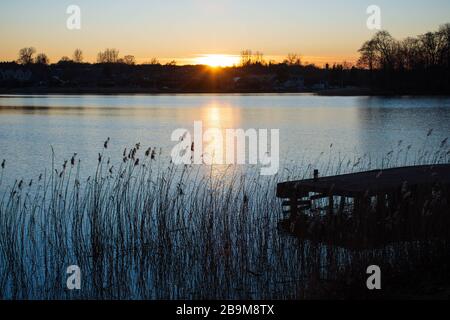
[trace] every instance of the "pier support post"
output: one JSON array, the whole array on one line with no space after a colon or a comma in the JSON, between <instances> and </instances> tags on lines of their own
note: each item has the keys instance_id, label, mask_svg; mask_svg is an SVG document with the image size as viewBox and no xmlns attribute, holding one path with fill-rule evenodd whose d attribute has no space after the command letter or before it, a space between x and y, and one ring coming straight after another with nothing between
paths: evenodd
<instances>
[{"instance_id":1,"label":"pier support post","mask_svg":"<svg viewBox=\"0 0 450 320\"><path fill-rule=\"evenodd\" d=\"M339 215L342 215L344 211L346 198L345 197L341 197L340 199L339 208L339 212L338 210Z\"/></svg>"},{"instance_id":2,"label":"pier support post","mask_svg":"<svg viewBox=\"0 0 450 320\"><path fill-rule=\"evenodd\" d=\"M329 199L329 203L328 212L329 215L333 215L334 211L334 196L332 195L330 195L328 199Z\"/></svg>"},{"instance_id":3,"label":"pier support post","mask_svg":"<svg viewBox=\"0 0 450 320\"><path fill-rule=\"evenodd\" d=\"M290 200L289 198L290 204L290 220L293 220L297 218L298 214L298 201L297 196L291 196Z\"/></svg>"}]
</instances>

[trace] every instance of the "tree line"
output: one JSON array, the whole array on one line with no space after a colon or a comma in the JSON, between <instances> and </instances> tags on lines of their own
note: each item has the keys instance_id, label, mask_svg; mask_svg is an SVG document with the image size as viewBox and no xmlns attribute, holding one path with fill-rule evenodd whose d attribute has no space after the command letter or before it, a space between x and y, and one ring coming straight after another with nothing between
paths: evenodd
<instances>
[{"instance_id":1,"label":"tree line","mask_svg":"<svg viewBox=\"0 0 450 320\"><path fill-rule=\"evenodd\" d=\"M380 31L373 36L374 37L364 43L359 50L360 56L357 65L360 68L370 71L370 81L372 86L395 90L406 90L410 89L430 91L448 91L450 87L449 83L450 77L449 66L450 68L450 22L439 27L438 31L423 34L416 37L408 37L402 40L398 40L392 37L388 31Z\"/></svg>"},{"instance_id":2,"label":"tree line","mask_svg":"<svg viewBox=\"0 0 450 320\"><path fill-rule=\"evenodd\" d=\"M119 63L129 65L136 65L136 58L132 55L126 55L120 58L119 50L111 47L97 53L97 63ZM37 64L42 64L46 65L50 64L50 60L45 53L40 53L35 56L37 51L33 46L20 49L17 63L22 65ZM275 60L265 61L263 52L249 50L245 50L241 52L240 66L261 65L260 66L277 64ZM69 62L78 63L84 63L84 57L81 49L76 49L73 53L72 58L64 55L57 63L65 63ZM283 64L300 66L302 62L300 54L294 53L289 53L286 58L282 62ZM157 58L153 58L149 62L145 62L142 64L158 65L162 65ZM178 63L174 60L173 60L165 64L172 67Z\"/></svg>"},{"instance_id":3,"label":"tree line","mask_svg":"<svg viewBox=\"0 0 450 320\"><path fill-rule=\"evenodd\" d=\"M438 31L425 33L416 37L409 37L400 41L395 39L386 31L380 31L374 35L374 37L363 44L359 50L360 57L356 65L359 68L370 70L411 70L435 68L448 68L450 64L450 23L441 26ZM127 55L120 57L119 50L112 48L108 48L97 54L97 63L122 63L130 65L136 65L136 58L132 55ZM31 47L27 47L20 50L17 62L24 65L33 63L40 64L49 64L50 60L45 53L40 53L34 56L37 52L35 48ZM257 51L245 50L241 52L240 66L277 64L272 60L267 62L264 58L264 53ZM72 58L65 56L60 59L59 62L69 62L82 63L84 59L82 50L76 49L73 53ZM289 65L302 65L302 60L300 55L295 53L290 53L281 63ZM159 64L158 59L154 58L149 62L143 64ZM175 65L176 61L172 61L168 64Z\"/></svg>"},{"instance_id":4,"label":"tree line","mask_svg":"<svg viewBox=\"0 0 450 320\"><path fill-rule=\"evenodd\" d=\"M37 64L42 64L47 65L50 63L50 59L48 57L45 53L40 53L35 56L37 50L33 47L28 47L20 49L18 58L17 63L22 65ZM123 63L129 65L136 65L136 58L132 55L126 55L120 58L118 49L109 49L99 52L97 56L97 63ZM81 49L75 49L71 58L64 56L60 59L58 63L70 62L77 63L84 63L84 58L83 53ZM157 63L155 58L151 63Z\"/></svg>"},{"instance_id":5,"label":"tree line","mask_svg":"<svg viewBox=\"0 0 450 320\"><path fill-rule=\"evenodd\" d=\"M394 70L407 70L436 68L448 68L450 63L450 23L441 26L438 31L425 33L416 37L409 37L400 41L395 39L386 31L380 31L370 40L365 42L359 50L361 55L357 66L371 70L375 69Z\"/></svg>"},{"instance_id":6,"label":"tree line","mask_svg":"<svg viewBox=\"0 0 450 320\"><path fill-rule=\"evenodd\" d=\"M19 56L17 62L19 64L26 65L33 64L42 64L47 65L50 63L50 59L48 57L45 53L40 53L35 56L37 50L33 47L26 47L19 50ZM60 60L60 62L67 62L71 61L77 63L82 63L84 58L83 57L83 53L80 49L76 49L73 54L72 59L64 55Z\"/></svg>"},{"instance_id":7,"label":"tree line","mask_svg":"<svg viewBox=\"0 0 450 320\"><path fill-rule=\"evenodd\" d=\"M303 77L306 85L312 85L318 83L327 88L341 87L360 87L365 89L369 88L382 93L412 93L417 94L424 93L450 93L450 23L443 25L436 31L400 40L395 39L386 31L379 31L369 40L363 43L359 50L360 56L355 64L346 62L332 65L326 64L322 67L318 67L313 64L304 63L300 54L290 53L281 61L266 60L264 55L261 51L243 50L240 56L240 63L233 68L229 68L219 74L215 74L216 83L220 82L222 78L234 78L238 77L242 79L241 83L248 81L250 87L264 87L258 83L265 79L257 79L253 76L265 75L268 80L275 75L274 83L285 83L286 81ZM97 64L105 64L106 75L113 66L127 65L132 66L137 65L135 57L131 55L121 56L118 49L108 48L97 54ZM51 62L45 53L38 53L32 46L20 50L17 63L23 65L37 64L42 65L47 65ZM171 80L178 77L173 68L166 68L154 57L151 61L142 63L143 67L120 69L119 73L134 73L133 77L141 77L141 72L145 66L160 66L156 70L160 72L166 72ZM75 70L82 70L75 65L85 63L82 49L76 49L71 57L65 56L60 59L58 64L63 63ZM171 61L164 66L177 66L177 61ZM193 78L198 72L199 68L191 69ZM202 79L203 83L210 80ZM279 84L272 84L273 88ZM156 85L154 80L151 85Z\"/></svg>"}]
</instances>

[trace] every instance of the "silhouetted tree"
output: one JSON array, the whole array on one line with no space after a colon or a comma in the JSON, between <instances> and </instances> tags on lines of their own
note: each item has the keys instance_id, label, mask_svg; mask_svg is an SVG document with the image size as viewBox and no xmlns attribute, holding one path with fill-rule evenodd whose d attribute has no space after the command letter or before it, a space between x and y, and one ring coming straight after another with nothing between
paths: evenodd
<instances>
[{"instance_id":1,"label":"silhouetted tree","mask_svg":"<svg viewBox=\"0 0 450 320\"><path fill-rule=\"evenodd\" d=\"M252 50L248 50L248 49L241 52L241 66L248 66L252 64L253 60L253 55Z\"/></svg>"},{"instance_id":2,"label":"silhouetted tree","mask_svg":"<svg viewBox=\"0 0 450 320\"><path fill-rule=\"evenodd\" d=\"M439 60L441 65L449 69L450 65L450 23L448 23L443 25L439 28L438 35L441 51L439 54Z\"/></svg>"},{"instance_id":3,"label":"silhouetted tree","mask_svg":"<svg viewBox=\"0 0 450 320\"><path fill-rule=\"evenodd\" d=\"M98 63L117 63L119 60L119 51L115 49L105 49L105 51L101 52L98 53L97 60Z\"/></svg>"},{"instance_id":4,"label":"silhouetted tree","mask_svg":"<svg viewBox=\"0 0 450 320\"><path fill-rule=\"evenodd\" d=\"M398 44L394 38L386 31L378 31L372 40L379 60L379 66L385 69L392 69L395 65L395 61L396 51L398 47Z\"/></svg>"},{"instance_id":5,"label":"silhouetted tree","mask_svg":"<svg viewBox=\"0 0 450 320\"><path fill-rule=\"evenodd\" d=\"M373 69L402 69L411 70L448 67L450 58L450 24L445 24L436 32L428 32L415 38L409 37L400 42L392 38L388 32L384 31L380 31L370 40L365 42L359 51L361 55L358 62L360 67L372 70Z\"/></svg>"},{"instance_id":6,"label":"silhouetted tree","mask_svg":"<svg viewBox=\"0 0 450 320\"><path fill-rule=\"evenodd\" d=\"M123 59L123 63L127 64L128 65L135 65L136 63L135 57L132 55L125 55Z\"/></svg>"},{"instance_id":7,"label":"silhouetted tree","mask_svg":"<svg viewBox=\"0 0 450 320\"><path fill-rule=\"evenodd\" d=\"M264 65L265 63L264 58L264 54L262 52L256 51L253 57L253 64L255 64Z\"/></svg>"},{"instance_id":8,"label":"silhouetted tree","mask_svg":"<svg viewBox=\"0 0 450 320\"><path fill-rule=\"evenodd\" d=\"M359 50L360 55L361 55L358 61L358 65L359 67L368 69L371 71L378 66L377 56L375 43L374 40L369 40L371 41L366 41L363 45Z\"/></svg>"},{"instance_id":9,"label":"silhouetted tree","mask_svg":"<svg viewBox=\"0 0 450 320\"><path fill-rule=\"evenodd\" d=\"M158 59L156 58L152 58L150 62L148 63L151 65L160 65L160 63Z\"/></svg>"},{"instance_id":10,"label":"silhouetted tree","mask_svg":"<svg viewBox=\"0 0 450 320\"><path fill-rule=\"evenodd\" d=\"M20 49L19 54L18 63L24 65L33 63L33 56L36 52L36 49L32 47L26 47L28 48L24 48Z\"/></svg>"},{"instance_id":11,"label":"silhouetted tree","mask_svg":"<svg viewBox=\"0 0 450 320\"><path fill-rule=\"evenodd\" d=\"M285 60L282 62L284 63L291 66L295 66L293 65L300 66L301 64L301 58L299 54L293 53L289 53Z\"/></svg>"},{"instance_id":12,"label":"silhouetted tree","mask_svg":"<svg viewBox=\"0 0 450 320\"><path fill-rule=\"evenodd\" d=\"M70 58L66 56L64 56L57 62L60 63L64 63L71 62Z\"/></svg>"},{"instance_id":13,"label":"silhouetted tree","mask_svg":"<svg viewBox=\"0 0 450 320\"><path fill-rule=\"evenodd\" d=\"M420 67L422 63L421 58L421 50L419 40L416 38L409 37L404 39L400 44L398 55L398 67L402 69L409 70L416 69Z\"/></svg>"},{"instance_id":14,"label":"silhouetted tree","mask_svg":"<svg viewBox=\"0 0 450 320\"><path fill-rule=\"evenodd\" d=\"M258 51L254 52L256 53L251 52L253 51L248 49L241 52L241 61L240 65L244 67L251 65L257 65L255 64L261 65L265 65L264 55L262 52Z\"/></svg>"},{"instance_id":15,"label":"silhouetted tree","mask_svg":"<svg viewBox=\"0 0 450 320\"><path fill-rule=\"evenodd\" d=\"M439 52L440 51L438 37L437 38L437 33L427 32L426 34L419 36L419 38L420 44L422 48L422 52L425 64L427 67L434 66L437 64Z\"/></svg>"},{"instance_id":16,"label":"silhouetted tree","mask_svg":"<svg viewBox=\"0 0 450 320\"><path fill-rule=\"evenodd\" d=\"M35 63L38 64L44 65L48 65L50 61L48 57L45 53L41 53L37 55L35 59Z\"/></svg>"},{"instance_id":17,"label":"silhouetted tree","mask_svg":"<svg viewBox=\"0 0 450 320\"><path fill-rule=\"evenodd\" d=\"M428 32L422 35L415 37L409 37L401 41L394 40L387 31L380 31L370 40L365 42L359 51L361 55L358 62L358 66L362 68L376 71L378 86L398 90L418 91L422 90L427 92L434 91L442 92L450 89L449 81L450 77L449 63L450 59L450 24L446 24L441 26L437 32Z\"/></svg>"},{"instance_id":18,"label":"silhouetted tree","mask_svg":"<svg viewBox=\"0 0 450 320\"><path fill-rule=\"evenodd\" d=\"M83 61L83 54L82 50L78 49L76 49L73 54L73 61L76 63L82 63Z\"/></svg>"}]
</instances>

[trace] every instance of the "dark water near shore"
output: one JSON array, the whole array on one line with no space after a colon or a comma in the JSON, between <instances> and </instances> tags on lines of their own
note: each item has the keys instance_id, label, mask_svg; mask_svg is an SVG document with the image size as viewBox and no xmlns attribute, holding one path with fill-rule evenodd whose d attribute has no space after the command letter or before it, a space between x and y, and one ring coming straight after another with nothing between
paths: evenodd
<instances>
[{"instance_id":1,"label":"dark water near shore","mask_svg":"<svg viewBox=\"0 0 450 320\"><path fill-rule=\"evenodd\" d=\"M280 129L280 154L282 165L304 162L309 163L329 161L329 157L353 159L366 154L377 160L390 151L403 147L411 145L412 150L430 146L438 146L450 133L450 97L324 97L308 95L128 95L107 96L93 95L71 95L15 96L0 96L0 158L8 160L4 178L8 183L20 178L31 179L50 166L51 145L54 149L58 163L69 158L75 151L82 160L85 170L96 164L98 152L102 150L103 142L107 137L111 138L109 156L114 160L120 161L123 149L139 142L145 147L161 147L166 158L175 144L170 138L172 131L178 128L192 129L194 121L202 120L205 127L230 128ZM434 129L432 135L426 138L430 129Z\"/></svg>"}]
</instances>

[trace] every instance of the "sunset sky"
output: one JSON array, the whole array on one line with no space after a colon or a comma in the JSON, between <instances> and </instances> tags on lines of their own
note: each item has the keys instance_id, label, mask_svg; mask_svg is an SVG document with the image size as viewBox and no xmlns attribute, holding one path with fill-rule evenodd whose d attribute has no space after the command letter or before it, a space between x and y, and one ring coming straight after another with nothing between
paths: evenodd
<instances>
[{"instance_id":1,"label":"sunset sky","mask_svg":"<svg viewBox=\"0 0 450 320\"><path fill-rule=\"evenodd\" d=\"M381 7L383 28L399 39L437 29L439 25L450 21L450 0L415 1L411 0L341 0L279 0L275 1L249 0L92 0L20 0L16 1L2 1L0 5L0 60L16 60L19 48L32 45L39 52L46 52L54 63L63 55L70 56L75 48L81 48L87 61L94 61L98 51L108 48L118 48L121 55L133 54L140 63L157 56L162 62L174 59L180 64L195 63L198 57L210 54L237 55L245 48L263 52L267 59L281 60L287 53L294 52L302 54L304 62L309 61L321 65L326 62L355 61L359 46L375 32L366 28L366 10L369 5L375 4ZM82 30L71 31L66 28L66 9L71 3L81 7Z\"/></svg>"}]
</instances>

